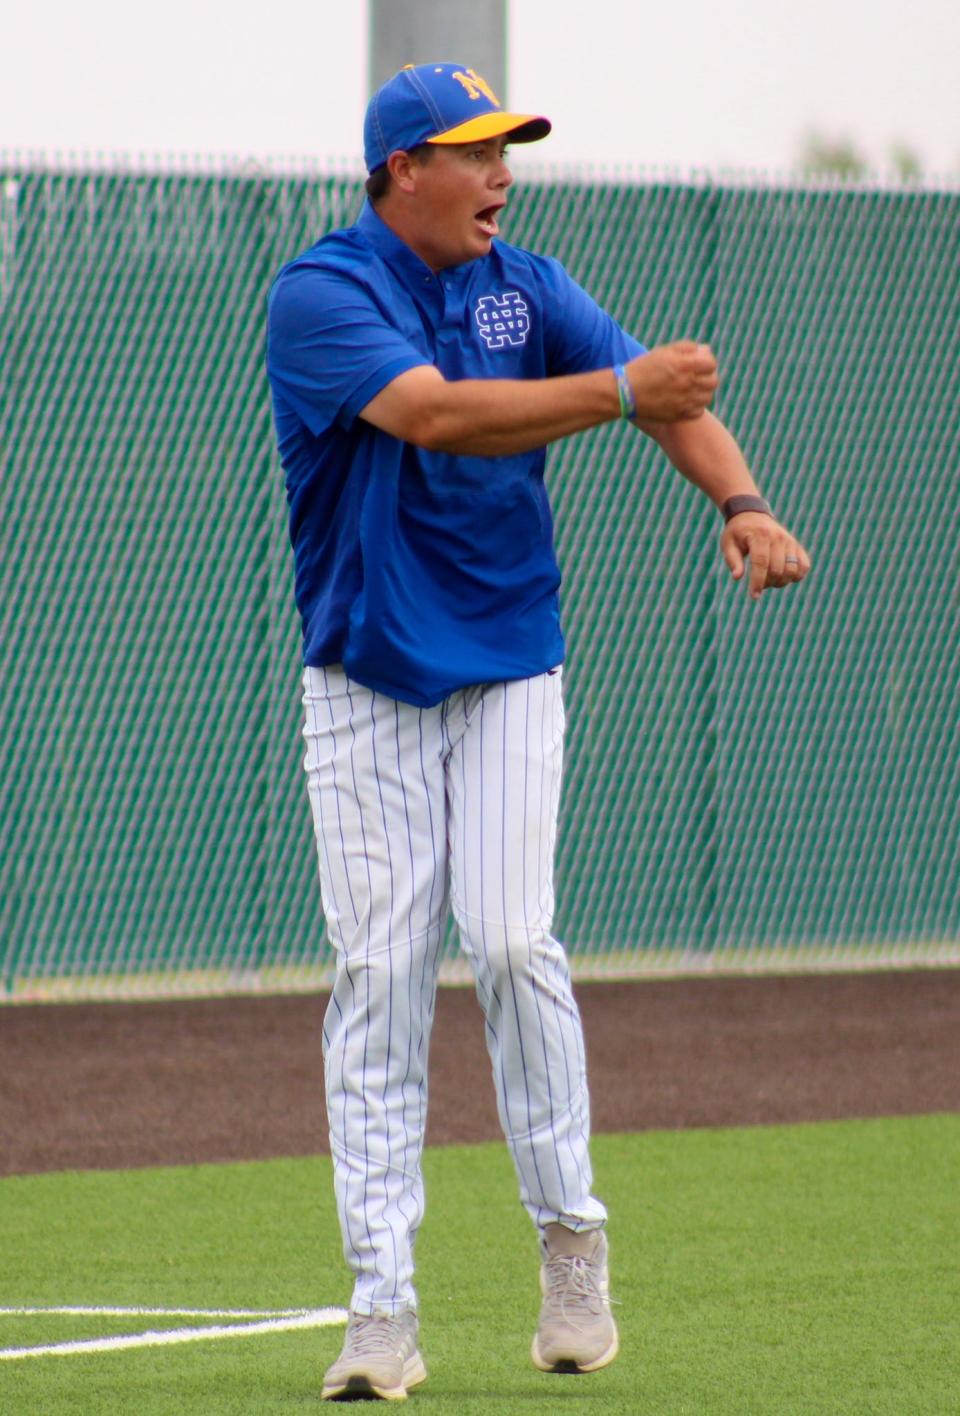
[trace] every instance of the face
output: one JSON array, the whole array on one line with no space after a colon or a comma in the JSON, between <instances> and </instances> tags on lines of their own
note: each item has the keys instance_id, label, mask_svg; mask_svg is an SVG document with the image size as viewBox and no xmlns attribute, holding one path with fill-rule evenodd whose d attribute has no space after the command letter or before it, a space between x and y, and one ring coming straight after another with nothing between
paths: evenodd
<instances>
[{"instance_id":1,"label":"face","mask_svg":"<svg viewBox=\"0 0 960 1416\"><path fill-rule=\"evenodd\" d=\"M501 137L462 145L434 145L433 155L425 162L409 163L409 189L405 189L404 216L407 227L403 236L434 271L488 255L493 238L499 233L498 217L506 203L506 193L513 180L505 161L507 139Z\"/></svg>"}]
</instances>

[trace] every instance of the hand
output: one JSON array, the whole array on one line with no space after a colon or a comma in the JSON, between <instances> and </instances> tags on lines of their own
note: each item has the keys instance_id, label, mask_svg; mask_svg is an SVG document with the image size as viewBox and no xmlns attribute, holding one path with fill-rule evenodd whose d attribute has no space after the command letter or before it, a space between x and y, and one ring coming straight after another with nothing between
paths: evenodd
<instances>
[{"instance_id":1,"label":"hand","mask_svg":"<svg viewBox=\"0 0 960 1416\"><path fill-rule=\"evenodd\" d=\"M636 421L669 422L698 418L705 411L719 383L716 359L708 346L687 340L656 348L630 361L626 368L637 405Z\"/></svg>"},{"instance_id":2,"label":"hand","mask_svg":"<svg viewBox=\"0 0 960 1416\"><path fill-rule=\"evenodd\" d=\"M811 559L804 547L774 518L759 512L742 512L727 522L721 537L721 550L734 579L739 581L745 573L745 556L750 558L749 592L752 601L758 601L764 589L780 588L802 581L811 569Z\"/></svg>"}]
</instances>

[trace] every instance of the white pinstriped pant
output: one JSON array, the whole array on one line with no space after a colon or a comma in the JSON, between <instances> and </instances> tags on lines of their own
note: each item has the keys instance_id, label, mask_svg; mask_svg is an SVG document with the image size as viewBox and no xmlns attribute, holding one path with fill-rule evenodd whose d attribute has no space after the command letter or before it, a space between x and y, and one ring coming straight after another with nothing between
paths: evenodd
<instances>
[{"instance_id":1,"label":"white pinstriped pant","mask_svg":"<svg viewBox=\"0 0 960 1416\"><path fill-rule=\"evenodd\" d=\"M557 1220L576 1230L600 1226L607 1212L591 1194L588 1100L581 1026L563 948L552 938L553 858L560 787L564 722L560 670L527 680L478 686L456 692L435 708L421 709L360 686L335 666L304 671L306 770L318 848L322 901L338 968L323 1031L326 1091L336 1195L345 1256L356 1277L351 1307L358 1313L391 1313L417 1304L413 1284L413 1247L424 1206L421 1161L427 1102L427 1056L448 897L477 982L501 1121L519 1178L522 1201L538 1228Z\"/></svg>"}]
</instances>

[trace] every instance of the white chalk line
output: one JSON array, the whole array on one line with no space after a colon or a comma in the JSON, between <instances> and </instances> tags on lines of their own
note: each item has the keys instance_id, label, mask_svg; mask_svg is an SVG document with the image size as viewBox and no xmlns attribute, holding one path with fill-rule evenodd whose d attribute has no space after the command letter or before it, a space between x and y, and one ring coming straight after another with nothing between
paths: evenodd
<instances>
[{"instance_id":1,"label":"white chalk line","mask_svg":"<svg viewBox=\"0 0 960 1416\"><path fill-rule=\"evenodd\" d=\"M318 1310L301 1308L276 1310L250 1309L200 1309L133 1306L129 1307L87 1306L21 1307L0 1307L0 1316L36 1316L53 1315L76 1316L159 1316L208 1318L259 1318L264 1319L302 1316Z\"/></svg>"},{"instance_id":2,"label":"white chalk line","mask_svg":"<svg viewBox=\"0 0 960 1416\"><path fill-rule=\"evenodd\" d=\"M155 1331L27 1347L0 1349L0 1360L16 1360L35 1357L86 1354L142 1347L148 1347L258 1335L297 1329L317 1328L345 1324L348 1315L344 1309L332 1307L312 1310L301 1310L259 1321ZM159 1315L220 1316L219 1310L79 1309L47 1309L0 1309L0 1316L19 1316L61 1314L82 1315L97 1313L102 1316ZM229 1315L237 1316L246 1310L229 1310Z\"/></svg>"}]
</instances>

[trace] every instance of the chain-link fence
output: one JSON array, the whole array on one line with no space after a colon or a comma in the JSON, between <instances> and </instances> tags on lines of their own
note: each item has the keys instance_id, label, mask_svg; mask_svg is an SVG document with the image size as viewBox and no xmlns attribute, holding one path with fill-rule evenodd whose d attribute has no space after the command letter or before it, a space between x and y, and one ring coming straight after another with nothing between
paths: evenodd
<instances>
[{"instance_id":1,"label":"chain-link fence","mask_svg":"<svg viewBox=\"0 0 960 1416\"><path fill-rule=\"evenodd\" d=\"M555 447L548 463L564 577L569 737L558 862L559 930L582 972L960 960L960 194L557 181L514 188L508 239L559 257L577 279L647 344L690 335L715 346L724 378L716 409L746 447L767 496L816 557L809 582L753 606L719 564L717 514L633 431L613 424ZM263 361L265 291L282 262L358 212L362 189L350 178L34 171L0 163L0 929L1 997L317 985L328 966L301 759L298 640L281 475L273 445Z\"/></svg>"}]
</instances>

